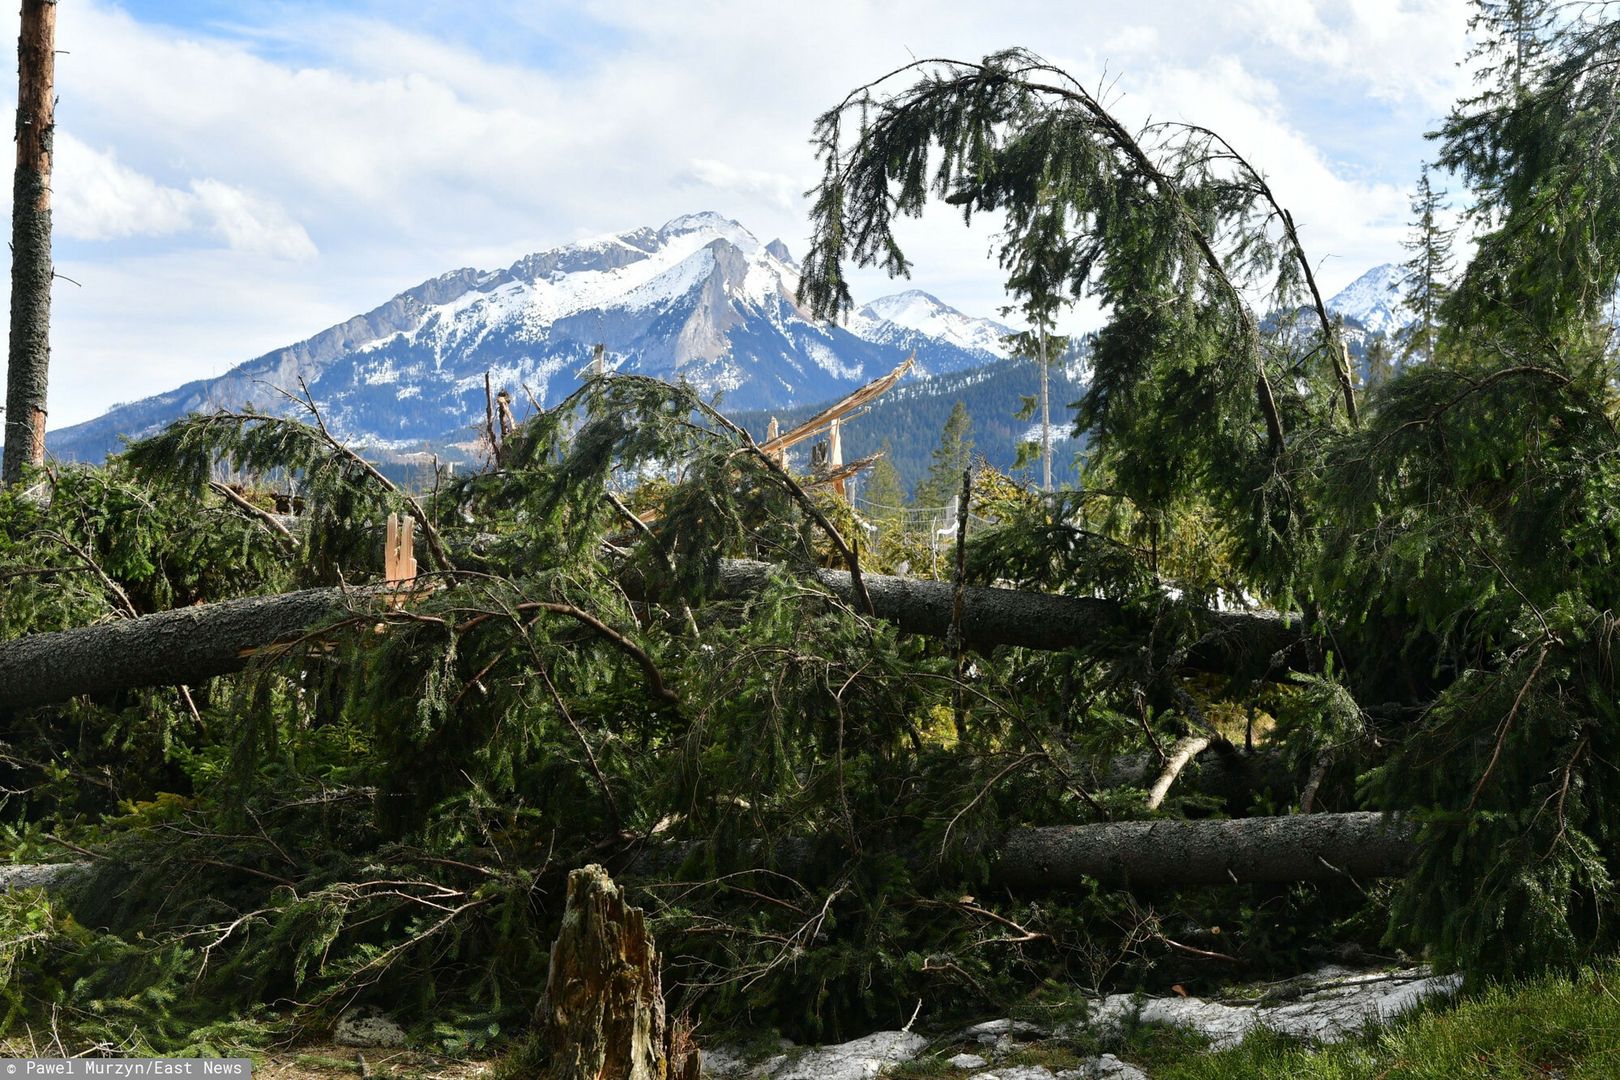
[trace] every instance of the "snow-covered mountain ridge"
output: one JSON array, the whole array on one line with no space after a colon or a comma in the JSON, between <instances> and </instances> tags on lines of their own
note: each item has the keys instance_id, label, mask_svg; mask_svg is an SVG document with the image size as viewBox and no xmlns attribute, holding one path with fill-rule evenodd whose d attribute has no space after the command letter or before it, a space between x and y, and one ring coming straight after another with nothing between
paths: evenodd
<instances>
[{"instance_id":1,"label":"snow-covered mountain ridge","mask_svg":"<svg viewBox=\"0 0 1620 1080\"><path fill-rule=\"evenodd\" d=\"M1327 301L1328 311L1345 316L1347 322L1353 320L1368 332L1375 334L1391 334L1411 323L1414 317L1400 297L1405 283L1404 271L1397 264L1383 264L1369 270Z\"/></svg>"},{"instance_id":2,"label":"snow-covered mountain ridge","mask_svg":"<svg viewBox=\"0 0 1620 1080\"><path fill-rule=\"evenodd\" d=\"M400 450L466 441L483 410L484 376L524 401L526 391L542 404L555 403L577 386L597 342L605 345L613 368L689 382L706 395L722 394L729 408L774 408L829 399L889 369L915 349L919 377L974 367L1006 356L1001 324L964 314L917 290L873 300L840 325L812 320L796 301L800 267L780 240L762 243L742 225L716 213L679 216L656 229L645 227L568 244L526 256L503 270L455 270L399 294L381 306L296 344L240 364L219 378L195 382L49 434L50 449L60 456L96 461L119 446L120 436L139 437L191 412L245 406L284 413L290 406L275 389L307 384L333 429L358 445Z\"/></svg>"}]
</instances>

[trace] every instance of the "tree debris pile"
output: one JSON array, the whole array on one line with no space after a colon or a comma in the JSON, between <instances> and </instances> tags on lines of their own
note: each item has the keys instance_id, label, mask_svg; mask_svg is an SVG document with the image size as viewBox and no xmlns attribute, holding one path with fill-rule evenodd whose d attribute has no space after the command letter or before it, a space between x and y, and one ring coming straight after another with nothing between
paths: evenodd
<instances>
[{"instance_id":1,"label":"tree debris pile","mask_svg":"<svg viewBox=\"0 0 1620 1080\"><path fill-rule=\"evenodd\" d=\"M1212 132L1173 125L1132 133L1066 75L1021 51L971 64L923 64L854 95L817 128L825 162L804 301L835 310L848 261L906 267L891 221L939 196L968 213L1007 213L1009 288L1036 309L1093 292L1110 312L1076 424L1089 446L1083 490L1042 494L981 470L969 485L987 528L930 583L896 581L846 502L802 482L691 388L603 373L555 407L509 423L493 467L417 496L398 489L333 435L307 394L305 421L235 412L189 418L98 468L45 469L49 500L0 494L0 841L13 862L89 861L53 894L26 888L0 894L0 1023L11 1037L47 1030L81 1050L201 1052L319 1029L355 1003L384 1007L420 1039L454 1052L496 1043L533 1018L574 868L607 866L659 938L669 1011L827 1040L1012 1002L1050 984L1105 990L1290 967L1326 949L1409 949L1475 978L1578 964L1615 946L1611 852L1620 825L1616 696L1620 474L1613 356L1593 326L1620 262L1582 247L1582 289L1561 273L1524 304L1515 274L1465 275L1432 362L1405 367L1361 395L1290 219L1256 171ZM1613 52L1605 30L1561 43L1512 100L1464 104L1446 145L1505 200L1494 215L1544 214L1515 169L1586 169L1568 146L1532 158L1497 153L1522 119L1592 95L1591 68ZM412 588L384 585L379 530L391 513L411 520L425 556ZM241 613L308 604L266 632L233 638L196 629ZM88 682L62 701L42 647L81 648ZM296 475L307 512L294 532L273 515L272 481ZM1245 594L1299 618L1225 612ZM1239 876L1229 853L1246 850L1274 871ZM1592 225L1567 206L1546 229Z\"/></svg>"}]
</instances>

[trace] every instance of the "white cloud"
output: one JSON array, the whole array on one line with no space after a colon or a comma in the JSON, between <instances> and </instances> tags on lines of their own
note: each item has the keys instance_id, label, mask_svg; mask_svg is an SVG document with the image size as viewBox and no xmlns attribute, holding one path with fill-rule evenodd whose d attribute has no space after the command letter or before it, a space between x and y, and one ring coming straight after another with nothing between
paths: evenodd
<instances>
[{"instance_id":1,"label":"white cloud","mask_svg":"<svg viewBox=\"0 0 1620 1080\"><path fill-rule=\"evenodd\" d=\"M96 151L64 131L56 137L53 183L53 218L57 231L71 238L92 241L135 236L166 236L189 229L193 208L188 193L161 185L150 177L121 164L113 151Z\"/></svg>"},{"instance_id":2,"label":"white cloud","mask_svg":"<svg viewBox=\"0 0 1620 1080\"><path fill-rule=\"evenodd\" d=\"M763 198L785 211L791 212L805 185L786 175L765 170L741 168L716 160L700 158L692 160L686 173L680 178L682 182L730 196L741 195L750 198Z\"/></svg>"},{"instance_id":3,"label":"white cloud","mask_svg":"<svg viewBox=\"0 0 1620 1080\"><path fill-rule=\"evenodd\" d=\"M1239 7L1266 43L1280 48L1318 72L1335 75L1376 98L1394 102L1415 101L1436 110L1444 110L1466 86L1468 75L1456 64L1461 55L1446 56L1436 45L1457 43L1468 18L1468 0L1241 0Z\"/></svg>"},{"instance_id":4,"label":"white cloud","mask_svg":"<svg viewBox=\"0 0 1620 1080\"><path fill-rule=\"evenodd\" d=\"M1214 13L1202 2L1094 3L1078 18L1072 0L1015 0L1011 3L829 0L812 20L747 0L670 5L604 0L590 7L491 0L468 19L511 32L495 57L447 35L406 29L418 7L399 0L398 23L309 5L261 6L284 20L232 38L142 24L107 0L86 0L61 15L59 170L55 187L64 269L87 287L59 305L56 381L76 389L51 410L54 424L86 419L114 400L100 367L130 339L184 325L123 370L117 397L152 393L309 334L456 265L498 266L555 243L713 208L801 252L809 228L800 194L820 176L808 139L813 118L854 87L917 56L975 57L1016 43L1034 46L1092 87L1113 78L1127 113L1211 122L1268 173L1318 256L1335 255L1323 285L1345 284L1369 264L1397 256L1406 196L1442 86L1401 93L1451 69L1463 50L1458 0L1412 3L1347 0L1343 11L1299 0L1248 0ZM995 221L968 228L942 206L900 230L920 286L973 313L992 314L1005 302L990 249ZM899 288L869 270L853 277L862 299ZM259 287L298 301L265 308ZM523 60L524 34L545 46Z\"/></svg>"},{"instance_id":5,"label":"white cloud","mask_svg":"<svg viewBox=\"0 0 1620 1080\"><path fill-rule=\"evenodd\" d=\"M221 239L232 250L298 260L313 257L317 252L306 231L274 202L214 179L192 180L186 190L168 186L119 162L114 150L97 151L65 131L57 137L53 181L53 218L58 235L72 240L99 241L137 237L154 238L206 233Z\"/></svg>"},{"instance_id":6,"label":"white cloud","mask_svg":"<svg viewBox=\"0 0 1620 1080\"><path fill-rule=\"evenodd\" d=\"M1223 133L1243 157L1263 173L1278 199L1295 217L1307 255L1319 262L1325 286L1334 292L1372 265L1393 257L1406 227L1408 195L1405 184L1346 176L1285 116L1283 93L1273 84L1257 76L1237 59L1224 56L1198 68L1177 68L1158 72L1140 96L1150 100L1184 103L1175 114L1160 113L1159 118L1196 122Z\"/></svg>"},{"instance_id":7,"label":"white cloud","mask_svg":"<svg viewBox=\"0 0 1620 1080\"><path fill-rule=\"evenodd\" d=\"M302 226L295 222L276 204L215 180L202 180L193 182L192 187L200 209L211 220L213 230L225 239L232 250L295 260L309 259L317 254L315 246Z\"/></svg>"}]
</instances>

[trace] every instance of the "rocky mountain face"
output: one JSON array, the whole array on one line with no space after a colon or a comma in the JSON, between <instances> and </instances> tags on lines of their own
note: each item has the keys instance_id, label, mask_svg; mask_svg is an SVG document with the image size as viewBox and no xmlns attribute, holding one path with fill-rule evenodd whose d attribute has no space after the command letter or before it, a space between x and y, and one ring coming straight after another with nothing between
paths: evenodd
<instances>
[{"instance_id":1,"label":"rocky mountain face","mask_svg":"<svg viewBox=\"0 0 1620 1080\"><path fill-rule=\"evenodd\" d=\"M1404 282L1404 271L1397 264L1383 264L1367 271L1327 302L1328 311L1345 316L1347 324L1353 323L1371 334L1392 334L1413 321L1413 315L1401 299Z\"/></svg>"},{"instance_id":2,"label":"rocky mountain face","mask_svg":"<svg viewBox=\"0 0 1620 1080\"><path fill-rule=\"evenodd\" d=\"M139 437L189 413L241 407L284 413L292 406L274 388L295 389L302 378L336 433L375 454L465 443L483 412L485 372L495 388L551 405L578 386L596 343L604 344L613 369L688 381L706 396L721 395L728 409L775 408L830 399L888 370L915 349L920 376L957 371L1005 358L1003 325L963 314L918 290L874 300L839 325L812 320L796 301L799 267L781 240L762 243L738 223L710 212L535 253L500 271L458 270L418 285L371 311L288 347L247 361L223 375L115 408L97 419L50 433L49 449L60 458L97 461L121 445L121 437Z\"/></svg>"}]
</instances>

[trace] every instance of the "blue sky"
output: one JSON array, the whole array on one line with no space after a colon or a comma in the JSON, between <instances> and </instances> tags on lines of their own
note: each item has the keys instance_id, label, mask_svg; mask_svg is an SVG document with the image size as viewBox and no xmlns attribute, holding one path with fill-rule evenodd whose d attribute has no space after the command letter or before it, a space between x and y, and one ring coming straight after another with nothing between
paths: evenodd
<instances>
[{"instance_id":1,"label":"blue sky","mask_svg":"<svg viewBox=\"0 0 1620 1080\"><path fill-rule=\"evenodd\" d=\"M61 6L56 207L59 270L81 284L57 284L51 427L224 369L371 308L419 281L459 266L495 267L558 243L712 208L801 251L807 231L802 193L818 176L808 139L813 118L854 86L920 55L975 57L1012 44L1030 45L1092 85L1106 74L1125 118L1198 121L1218 129L1264 171L1297 220L1327 288L1336 290L1373 264L1399 258L1410 187L1431 147L1422 139L1467 82L1456 64L1466 52L1464 0L1235 0L1218 6L1186 0L1063 0L1003 3L829 0L816 8L761 0L429 3L268 0L79 0ZM929 214L905 233L917 269L909 286L869 274L857 279L859 299L915 285L975 314L993 314L1004 301L989 248L993 226L966 231L953 213Z\"/></svg>"}]
</instances>

